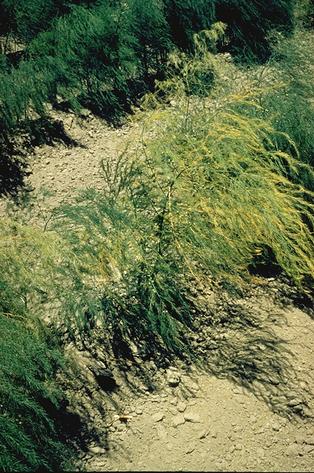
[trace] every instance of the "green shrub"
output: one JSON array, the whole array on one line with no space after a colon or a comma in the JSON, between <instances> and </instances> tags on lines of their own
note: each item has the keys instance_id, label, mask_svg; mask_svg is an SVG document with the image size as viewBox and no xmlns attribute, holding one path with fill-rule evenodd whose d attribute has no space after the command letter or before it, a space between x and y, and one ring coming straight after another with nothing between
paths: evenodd
<instances>
[{"instance_id":1,"label":"green shrub","mask_svg":"<svg viewBox=\"0 0 314 473\"><path fill-rule=\"evenodd\" d=\"M202 30L209 28L215 20L215 0L164 0L166 11L167 20L170 28L172 40L180 49L187 50L193 50L194 45L193 40L194 33L197 33Z\"/></svg>"},{"instance_id":2,"label":"green shrub","mask_svg":"<svg viewBox=\"0 0 314 473\"><path fill-rule=\"evenodd\" d=\"M120 114L128 108L133 98L145 90L147 83L151 88L154 77L163 71L167 53L172 49L173 44L184 50L193 51L193 33L210 27L215 18L227 23L231 49L245 55L250 51L265 58L269 50L268 33L274 29L290 33L293 25L294 0L269 1L263 6L258 2L216 2L212 0L193 1L189 0L155 0L149 3L139 0L129 0L125 2L113 2L109 0L78 2L27 0L17 3L10 0L2 0L1 7L10 17L5 22L7 29L2 24L3 32L25 42L26 47L15 67L8 67L8 61L1 60L2 68L0 94L0 123L2 131L11 130L19 121L45 114L45 104L64 100L75 110L81 104L89 106L93 111L107 117Z\"/></svg>"},{"instance_id":3,"label":"green shrub","mask_svg":"<svg viewBox=\"0 0 314 473\"><path fill-rule=\"evenodd\" d=\"M126 152L118 161L104 164L108 192L87 191L78 199L77 204L65 207L57 223L58 230L68 240L86 278L93 278L94 284L103 294L104 315L107 322L120 324L127 333L151 333L157 333L171 349L183 350L182 341L178 335L190 322L190 305L187 294L191 278L203 280L208 274L215 280L240 284L246 277L253 258L265 247L270 248L281 268L301 286L304 277L313 275L311 256L313 249L313 237L303 219L304 215L313 222L313 207L303 198L307 191L287 178L287 168L296 171L299 167L298 161L290 155L278 149L275 140L276 132L269 122L254 115L253 110L259 108L260 90L249 90L237 95L222 87L218 76L226 73L226 66L209 52L192 59L180 57L182 74L159 84L160 91L145 98L139 120L144 122L143 134L133 138L132 143L139 139L136 154ZM190 73L195 81L194 71L198 69L198 62L216 73L216 86L207 98L205 94L186 92Z\"/></svg>"},{"instance_id":4,"label":"green shrub","mask_svg":"<svg viewBox=\"0 0 314 473\"><path fill-rule=\"evenodd\" d=\"M53 331L45 328L44 321L57 324L56 296L54 291L59 292L58 283L58 266L62 261L61 242L54 235L46 234L41 230L24 225L10 219L0 219L0 264L2 271L0 277L0 455L0 471L17 471L58 470L70 459L72 452L65 443L66 439L60 417L66 401L56 382L57 372L66 368L60 347L53 336Z\"/></svg>"},{"instance_id":5,"label":"green shrub","mask_svg":"<svg viewBox=\"0 0 314 473\"><path fill-rule=\"evenodd\" d=\"M59 437L60 433L57 429L52 413L58 410L63 397L54 380L56 372L63 364L61 354L53 343L47 339L37 325L22 318L26 316L24 304L16 298L14 293L1 278L0 283L1 294L0 315L0 362L1 366L0 377L0 467L1 471L32 471L42 469L52 471L61 467L63 461L68 459L70 452Z\"/></svg>"},{"instance_id":6,"label":"green shrub","mask_svg":"<svg viewBox=\"0 0 314 473\"><path fill-rule=\"evenodd\" d=\"M272 65L275 71L276 81L282 84L281 88L269 93L265 100L264 106L267 110L273 121L274 126L279 130L290 135L297 147L299 152L299 156L302 161L311 165L312 169L314 168L314 134L312 125L314 118L314 87L312 78L314 65L312 52L314 45L314 34L310 31L300 30L290 39L278 42L274 51ZM302 176L302 182L308 187L314 190L313 176L304 169ZM279 141L279 147L283 143Z\"/></svg>"},{"instance_id":7,"label":"green shrub","mask_svg":"<svg viewBox=\"0 0 314 473\"><path fill-rule=\"evenodd\" d=\"M59 18L50 30L38 34L25 50L25 59L17 67L2 75L0 94L0 117L2 130L10 130L20 121L44 114L46 104L62 99L68 101L74 109L79 107L79 102L90 105L95 111L103 115L118 114L126 103L129 96L128 82L136 76L137 60L133 48L136 39L127 31L128 22L124 19L128 11L120 11L105 0L93 8L76 6L69 14Z\"/></svg>"},{"instance_id":8,"label":"green shrub","mask_svg":"<svg viewBox=\"0 0 314 473\"><path fill-rule=\"evenodd\" d=\"M65 14L69 13L75 4L85 4L90 5L97 2L94 0L8 0L0 0L0 27L1 35L6 36L9 41L10 38L21 42L25 44L35 38L39 32L49 29L56 18Z\"/></svg>"},{"instance_id":9,"label":"green shrub","mask_svg":"<svg viewBox=\"0 0 314 473\"><path fill-rule=\"evenodd\" d=\"M139 63L139 68L143 70L142 74L147 81L150 81L150 76L162 69L163 63L166 63L166 55L173 46L170 37L170 33L169 26L166 20L164 4L161 0L154 0L148 3L144 0L129 0L129 29L133 34L136 40L134 47Z\"/></svg>"},{"instance_id":10,"label":"green shrub","mask_svg":"<svg viewBox=\"0 0 314 473\"><path fill-rule=\"evenodd\" d=\"M256 58L263 60L267 59L270 55L271 51L271 43L269 40L269 35L274 29L288 35L293 31L296 0L267 0L262 2L258 0L216 0L215 4L216 10L216 21L222 21L228 25L227 33L229 37L229 43L228 50L237 55L241 58L249 60Z\"/></svg>"},{"instance_id":11,"label":"green shrub","mask_svg":"<svg viewBox=\"0 0 314 473\"><path fill-rule=\"evenodd\" d=\"M15 314L5 314L1 312L0 317L0 408L0 471L32 471L42 469L53 471L61 467L68 454L67 449L58 439L58 433L55 428L54 422L47 407L53 405L57 410L61 396L53 381L56 370L60 365L60 354L20 321L15 319Z\"/></svg>"}]
</instances>

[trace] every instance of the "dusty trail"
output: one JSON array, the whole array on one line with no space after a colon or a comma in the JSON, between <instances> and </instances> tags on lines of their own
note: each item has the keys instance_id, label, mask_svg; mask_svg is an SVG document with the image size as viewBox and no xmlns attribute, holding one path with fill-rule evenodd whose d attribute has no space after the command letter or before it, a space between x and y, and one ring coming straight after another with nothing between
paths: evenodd
<instances>
[{"instance_id":1,"label":"dusty trail","mask_svg":"<svg viewBox=\"0 0 314 473\"><path fill-rule=\"evenodd\" d=\"M156 377L158 388L153 394L144 389L135 394L130 392L122 385L116 394L101 393L97 387L97 400L109 413L106 419L94 415L93 422L98 423L98 429L108 429L108 441L105 445L100 442L90 443L88 452L81 452L78 467L93 471L301 471L314 471L314 434L313 423L314 407L312 399L308 399L307 417L303 419L288 420L273 413L267 404L252 393L226 379L220 379L195 369L182 366L170 370L151 368ZM67 133L81 144L77 147L68 148L61 144L37 147L31 157L32 175L28 178L33 190L31 194L32 207L27 218L42 225L46 222L54 207L73 196L77 190L91 186L101 189L105 184L100 172L100 160L116 156L131 135L128 127L117 130L110 128L100 120L90 116L84 120L79 120L70 115L58 113L58 118L63 120ZM266 303L266 311L280 313L288 322L273 326L276 333L287 341L292 352L291 362L299 378L298 386L314 393L313 358L313 322L308 315L291 305L284 309L265 296L253 298L251 302L261 311ZM287 399L292 409L301 402L293 392L287 392ZM0 211L5 211L2 201ZM93 405L93 396L88 402ZM77 397L81 388L77 386Z\"/></svg>"},{"instance_id":2,"label":"dusty trail","mask_svg":"<svg viewBox=\"0 0 314 473\"><path fill-rule=\"evenodd\" d=\"M226 379L220 379L201 372L194 368L188 375L183 368L176 370L159 370L158 374L161 378L161 388L154 393L145 393L135 397L121 398L120 408L111 410L113 423L109 429L108 443L105 448L101 443L91 444L89 452L82 457L82 465L89 471L314 471L314 438L313 419L309 418L290 421L272 412L265 402L256 398L254 394ZM297 340L298 344L292 346L294 367L312 393L314 388L312 339L313 333L312 321L307 315L297 309L290 308L285 314L289 323L280 329L281 335L286 339ZM181 379L177 387L168 386L172 377L172 373ZM300 402L293 392L287 392L290 405ZM310 401L308 415L314 415L313 402ZM118 414L126 415L128 419L126 424L118 418Z\"/></svg>"}]
</instances>

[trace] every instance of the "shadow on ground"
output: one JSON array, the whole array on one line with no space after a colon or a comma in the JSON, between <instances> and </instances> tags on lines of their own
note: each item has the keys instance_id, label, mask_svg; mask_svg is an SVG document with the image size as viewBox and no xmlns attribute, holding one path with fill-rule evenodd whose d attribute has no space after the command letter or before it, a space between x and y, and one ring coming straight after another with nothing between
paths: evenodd
<instances>
[{"instance_id":1,"label":"shadow on ground","mask_svg":"<svg viewBox=\"0 0 314 473\"><path fill-rule=\"evenodd\" d=\"M19 127L9 134L0 134L0 196L5 195L13 197L18 204L21 192L29 190L25 184L26 177L30 174L29 167L29 155L34 147L45 144L52 146L58 143L62 143L67 147L82 146L78 142L70 137L65 130L62 121L50 119L49 117L43 117L20 125Z\"/></svg>"},{"instance_id":2,"label":"shadow on ground","mask_svg":"<svg viewBox=\"0 0 314 473\"><path fill-rule=\"evenodd\" d=\"M293 362L295 355L289 343L278 335L276 327L286 330L287 322L281 310L276 311L276 305L271 305L263 311L263 300L256 296L245 298L232 298L227 293L221 294L211 309L201 310L195 315L193 331L183 336L188 347L187 354L182 355L181 359L168 351L155 339L144 340L135 332L127 338L118 327L109 333L98 329L83 337L83 343L76 345L81 353L87 353L91 363L90 370L94 376L94 382L97 387L97 395L91 394L92 402L100 401L105 394L107 401L122 415L128 402L125 386L135 397L146 392L157 392L167 385L165 370L170 366L178 366L179 370L193 379L192 364L201 370L217 377L227 379L240 386L245 388L266 404L272 412L291 420L295 418L306 418L311 416L309 407L312 397L311 389L303 384ZM188 396L192 394L190 387L181 380L180 387L182 394ZM193 360L188 352L196 354ZM100 363L101 368L95 368Z\"/></svg>"}]
</instances>

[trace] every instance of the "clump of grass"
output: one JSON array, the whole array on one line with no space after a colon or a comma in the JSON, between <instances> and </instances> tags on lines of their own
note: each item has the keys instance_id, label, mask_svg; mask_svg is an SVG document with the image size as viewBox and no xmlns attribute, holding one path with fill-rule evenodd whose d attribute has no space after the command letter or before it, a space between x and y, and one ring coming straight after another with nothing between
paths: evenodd
<instances>
[{"instance_id":1,"label":"clump of grass","mask_svg":"<svg viewBox=\"0 0 314 473\"><path fill-rule=\"evenodd\" d=\"M283 85L280 89L269 94L265 99L265 107L272 119L276 129L288 134L297 146L300 160L311 165L313 171L314 163L314 150L313 146L314 140L312 123L314 118L314 88L312 79L313 63L311 52L314 46L314 34L310 31L302 30L298 30L292 38L288 40L278 42L274 52L272 65L276 71L277 81L281 81ZM313 191L313 174L310 174L305 167L301 177L305 185ZM282 140L278 143L283 146Z\"/></svg>"},{"instance_id":2,"label":"clump of grass","mask_svg":"<svg viewBox=\"0 0 314 473\"><path fill-rule=\"evenodd\" d=\"M0 360L1 364L0 379L0 467L1 471L32 471L42 469L52 471L62 467L63 462L69 458L70 450L62 443L51 410L58 411L62 398L62 394L54 381L56 370L63 366L62 357L57 348L21 321L16 313L7 314L0 310L0 327L1 331L0 344Z\"/></svg>"},{"instance_id":3,"label":"clump of grass","mask_svg":"<svg viewBox=\"0 0 314 473\"><path fill-rule=\"evenodd\" d=\"M281 268L301 287L304 278L314 273L311 258L313 248L313 238L303 217L313 221L313 207L304 197L309 191L289 180L287 170L298 174L300 162L291 155L278 149L275 130L267 120L261 118L254 112L260 108L260 88L238 93L223 87L218 78L226 72L222 58L218 59L205 48L209 35L204 33L198 38L198 52L194 58L179 56L181 73L159 84L157 92L146 97L142 105L143 111L136 116L145 125L135 153L126 152L117 162L103 163L108 187L103 193L90 190L80 197L77 205L65 207L58 227L68 240L85 274L94 279L103 291L103 303L107 317L119 322L129 334L135 326L158 335L172 348L183 349L177 331L190 324L189 304L184 294L192 277L202 279L205 272L215 279L240 284L246 277L253 258L265 247L270 248ZM215 87L199 78L199 86L195 89L198 67L215 73ZM189 87L191 76L194 89Z\"/></svg>"}]
</instances>

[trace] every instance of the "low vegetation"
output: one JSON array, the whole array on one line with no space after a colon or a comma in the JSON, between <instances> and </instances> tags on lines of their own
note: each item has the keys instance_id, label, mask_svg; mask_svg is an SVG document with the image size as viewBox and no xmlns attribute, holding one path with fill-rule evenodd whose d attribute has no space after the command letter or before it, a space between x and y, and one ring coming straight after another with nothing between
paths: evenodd
<instances>
[{"instance_id":1,"label":"low vegetation","mask_svg":"<svg viewBox=\"0 0 314 473\"><path fill-rule=\"evenodd\" d=\"M60 442L59 428L52 413L63 401L55 381L58 370L65 369L62 351L46 326L66 324L73 335L89 331L96 321L137 341L149 339L152 347L158 344L175 354L192 354L185 334L193 327L191 281L202 284L223 283L227 287L243 287L249 279L249 272L259 258L277 265L302 291L313 282L313 135L310 125L313 114L312 62L310 52L313 39L309 24L305 21L308 4L303 1L297 17L292 0L260 2L154 0L151 5L140 0L94 2L29 0L19 3L1 0L0 9L7 23L0 23L5 40L2 44L0 96L1 139L5 145L9 133L22 121L46 115L48 103L78 110L83 105L104 116L132 111L132 101L136 96L138 106L130 119L138 122L140 131L133 139L137 146L129 147L113 162L103 160L104 190L87 189L70 204L56 210L44 231L9 217L0 221L0 263L1 267L0 336L0 470L30 471L63 467L69 453ZM9 46L13 42L22 43L21 58L12 57ZM17 159L7 150L0 162L3 167ZM295 18L302 18L303 26L293 33Z\"/></svg>"}]
</instances>

